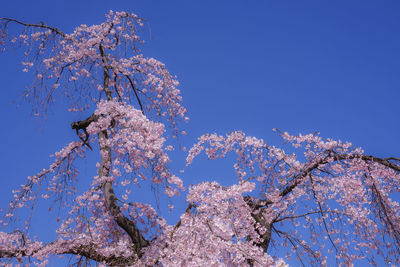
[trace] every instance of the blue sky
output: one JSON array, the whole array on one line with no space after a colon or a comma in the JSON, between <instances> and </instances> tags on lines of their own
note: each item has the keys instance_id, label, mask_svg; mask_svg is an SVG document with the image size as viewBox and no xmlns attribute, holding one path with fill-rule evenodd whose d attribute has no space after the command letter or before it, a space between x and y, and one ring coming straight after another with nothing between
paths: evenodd
<instances>
[{"instance_id":1,"label":"blue sky","mask_svg":"<svg viewBox=\"0 0 400 267\"><path fill-rule=\"evenodd\" d=\"M214 132L222 134L235 130L240 130L279 146L282 142L271 129L278 128L293 134L319 132L323 137L345 140L364 148L366 153L383 157L399 156L400 74L400 1L241 1L160 1L143 0L117 1L53 1L6 0L1 4L0 17L6 16L29 22L45 22L69 33L76 25L101 23L108 10L123 10L133 12L146 19L143 37L146 41L143 54L161 60L172 73L178 76L185 105L189 111L190 123L184 126L189 134L180 142L189 148L201 134ZM31 116L29 105L18 102L18 96L30 82L29 75L22 72L20 50L0 54L0 63L2 127L0 138L3 152L0 156L1 179L0 200L4 207L11 196L11 190L24 182L26 177L48 166L49 156L75 137L70 129L70 122L77 118L55 108L48 116L46 122L37 121ZM204 179L219 180L227 185L233 180L229 162L214 163L198 161L183 174L186 184L196 183ZM93 176L93 163L88 159L84 164L84 175ZM172 166L179 170L184 164L183 156L178 156Z\"/></svg>"}]
</instances>

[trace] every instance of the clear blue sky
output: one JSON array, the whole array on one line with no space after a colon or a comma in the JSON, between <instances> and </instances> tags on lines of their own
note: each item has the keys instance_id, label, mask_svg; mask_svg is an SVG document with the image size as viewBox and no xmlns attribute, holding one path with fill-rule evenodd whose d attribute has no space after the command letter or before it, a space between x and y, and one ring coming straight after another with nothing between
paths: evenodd
<instances>
[{"instance_id":1,"label":"clear blue sky","mask_svg":"<svg viewBox=\"0 0 400 267\"><path fill-rule=\"evenodd\" d=\"M134 12L147 20L143 38L147 40L144 49L144 54L161 60L173 74L177 75L180 82L185 105L188 109L191 120L186 127L188 136L180 141L189 148L201 134L216 132L222 134L235 130L240 130L279 146L282 142L271 129L276 127L294 134L319 131L323 137L349 141L364 148L367 154L382 156L399 156L400 73L400 1L392 1L222 1L172 1L131 0L127 1L80 0L58 1L3 0L1 4L0 15L30 22L45 22L69 33L76 25L101 23L108 10L122 10ZM18 107L13 102L30 82L29 76L21 71L20 50L0 54L1 106L2 120L0 166L2 172L0 204L4 208L11 195L10 190L24 182L26 177L48 166L50 155L75 137L69 125L76 117L55 110L48 115L47 123L37 122L30 115L30 105L23 104ZM183 176L186 184L196 183L204 179L219 179L226 184L230 184L232 171L225 175L225 163L210 163L206 169L197 164L187 170ZM86 160L84 174L90 177L94 175L91 160ZM185 164L181 155L172 165L179 169Z\"/></svg>"}]
</instances>

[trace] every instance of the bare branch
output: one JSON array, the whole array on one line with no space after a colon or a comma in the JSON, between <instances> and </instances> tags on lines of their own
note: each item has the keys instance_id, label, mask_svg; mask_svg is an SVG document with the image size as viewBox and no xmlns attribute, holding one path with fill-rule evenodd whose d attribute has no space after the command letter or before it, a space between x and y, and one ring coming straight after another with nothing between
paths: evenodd
<instances>
[{"instance_id":1,"label":"bare branch","mask_svg":"<svg viewBox=\"0 0 400 267\"><path fill-rule=\"evenodd\" d=\"M132 80L131 79L128 75L125 75L126 77L129 81L133 91L134 91L136 98L139 104L140 108L144 114L144 110L140 99L137 93L137 91L134 85Z\"/></svg>"},{"instance_id":2,"label":"bare branch","mask_svg":"<svg viewBox=\"0 0 400 267\"><path fill-rule=\"evenodd\" d=\"M44 23L40 24L34 24L21 22L21 21L10 18L2 17L4 18L0 18L0 21L6 21L6 23L13 22L17 23L18 24L22 25L26 27L33 27L46 29L50 30L55 33L63 37L66 37L66 35L61 31L57 28L52 27L45 24Z\"/></svg>"}]
</instances>

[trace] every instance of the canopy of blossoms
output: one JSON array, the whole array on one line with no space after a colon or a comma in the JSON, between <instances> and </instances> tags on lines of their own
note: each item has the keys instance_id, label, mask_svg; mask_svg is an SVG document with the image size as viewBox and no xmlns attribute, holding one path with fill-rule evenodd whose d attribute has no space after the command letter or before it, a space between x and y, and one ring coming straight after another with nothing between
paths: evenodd
<instances>
[{"instance_id":1,"label":"canopy of blossoms","mask_svg":"<svg viewBox=\"0 0 400 267\"><path fill-rule=\"evenodd\" d=\"M285 266L285 261L273 254L274 250L282 250L287 259L295 258L304 265L326 266L332 259L340 265L350 266L359 260L367 260L374 265L376 255L381 255L387 264L400 264L400 208L397 199L400 188L400 159L395 157L381 158L365 155L361 148L353 148L350 143L324 139L314 134L297 136L278 131L293 153L288 153L259 139L237 131L226 135L208 134L201 136L188 153L187 165L204 152L209 159L224 158L229 152L238 155L233 166L237 175L228 187L212 181L190 186L187 191L187 208L176 224L170 225L149 205L144 202L131 202L131 187L147 183L160 185L169 198L186 191L183 181L171 171L168 165L170 161L169 152L175 148L166 141L179 134L179 122L188 120L176 79L160 61L142 55L139 48L142 42L138 35L143 20L134 14L109 11L105 22L94 26L81 25L69 34L45 24L31 24L8 18L0 18L0 46L6 52L9 46L20 45L25 49L24 71L32 71L36 79L24 95L39 116L44 114L51 103L57 98L68 99L70 112L91 113L86 119L70 123L77 137L53 155L53 163L35 175L28 177L25 184L13 191L14 197L4 213L0 235L0 259L2 264L11 266L16 264L45 266L53 255L76 255L82 264L87 260L111 266ZM59 228L55 230L57 237L53 242L45 242L29 233L30 216L25 216L28 210L39 203L38 199L51 199L62 207L63 214L59 220ZM74 164L89 153L99 153L98 172L93 175L90 185L82 190L77 179L79 171ZM21 27L19 32L10 29L11 25Z\"/></svg>"}]
</instances>

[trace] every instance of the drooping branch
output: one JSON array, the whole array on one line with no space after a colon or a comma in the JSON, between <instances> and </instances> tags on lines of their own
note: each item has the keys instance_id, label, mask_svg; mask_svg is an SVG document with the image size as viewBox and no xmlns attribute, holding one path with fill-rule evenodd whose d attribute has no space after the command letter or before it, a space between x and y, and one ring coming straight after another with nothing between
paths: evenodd
<instances>
[{"instance_id":1,"label":"drooping branch","mask_svg":"<svg viewBox=\"0 0 400 267\"><path fill-rule=\"evenodd\" d=\"M321 202L318 198L316 192L314 188L314 182L312 176L312 175L310 172L309 178L311 183L311 187L313 194L313 196L318 205L319 213L320 211L320 216L323 222L324 228L328 237L330 242L335 249L336 253L340 252L339 251L333 240L327 225L325 218L324 212L322 207Z\"/></svg>"},{"instance_id":2,"label":"drooping branch","mask_svg":"<svg viewBox=\"0 0 400 267\"><path fill-rule=\"evenodd\" d=\"M395 246L398 255L400 255L400 229L393 224L396 222L393 222L389 213L392 213L389 206L382 195L380 191L377 187L376 184L371 175L369 175L365 174L365 177L369 178L372 182L371 186L370 187L372 195L372 199L373 203L377 206L377 211L375 211L375 212L381 221L384 226L385 224L388 232L393 234Z\"/></svg>"},{"instance_id":3,"label":"drooping branch","mask_svg":"<svg viewBox=\"0 0 400 267\"><path fill-rule=\"evenodd\" d=\"M275 223L280 222L287 220L292 220L300 218L303 218L310 215L317 214L321 214L321 210L316 210L318 211L312 211L302 214L298 215L281 217L281 218L274 220ZM338 215L342 215L350 217L352 216L347 214L346 213L333 210L322 210L323 213L329 213Z\"/></svg>"},{"instance_id":4,"label":"drooping branch","mask_svg":"<svg viewBox=\"0 0 400 267\"><path fill-rule=\"evenodd\" d=\"M321 260L322 260L320 256L319 257L318 252L315 251L308 245L300 239L296 237L291 235L290 233L276 229L273 225L272 230L279 236L283 236L285 239L289 241L292 246L293 249L296 254L297 259L298 259L302 266L306 266L302 259L303 251L312 256L312 257L317 263L317 265L312 264L314 265L312 266L327 266L322 264Z\"/></svg>"},{"instance_id":5,"label":"drooping branch","mask_svg":"<svg viewBox=\"0 0 400 267\"><path fill-rule=\"evenodd\" d=\"M44 23L40 24L34 24L21 22L21 21L10 18L2 17L4 18L0 18L0 21L6 21L6 23L13 22L17 23L18 24L22 25L26 27L33 27L46 29L50 30L55 33L63 37L66 37L66 35L61 31L57 28L52 27L45 24Z\"/></svg>"},{"instance_id":6,"label":"drooping branch","mask_svg":"<svg viewBox=\"0 0 400 267\"><path fill-rule=\"evenodd\" d=\"M131 79L128 75L125 75L126 77L129 81L133 91L134 91L135 95L139 105L142 112L144 113L144 110L140 99L137 93L137 91L132 80Z\"/></svg>"},{"instance_id":7,"label":"drooping branch","mask_svg":"<svg viewBox=\"0 0 400 267\"><path fill-rule=\"evenodd\" d=\"M23 185L21 185L21 189L15 191L14 199L10 202L9 209L8 213L11 213L15 208L19 207L23 207L28 200L33 199L34 186L40 186L45 178L50 174L54 172L54 177L61 175L70 175L71 171L71 164L69 161L73 159L72 154L78 155L81 151L82 146L83 148L83 143L74 141L70 143L63 148L59 152L55 153L56 157L54 161L48 168L43 170L35 175L28 177L27 182ZM66 166L65 170L63 170L62 165L65 164Z\"/></svg>"}]
</instances>

